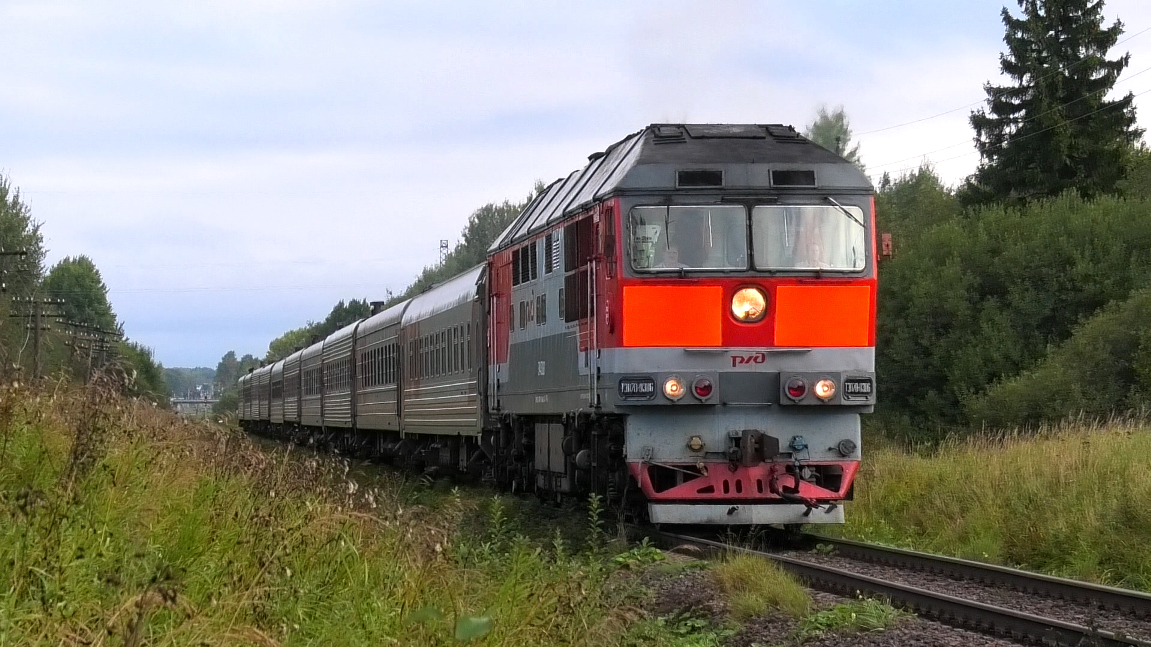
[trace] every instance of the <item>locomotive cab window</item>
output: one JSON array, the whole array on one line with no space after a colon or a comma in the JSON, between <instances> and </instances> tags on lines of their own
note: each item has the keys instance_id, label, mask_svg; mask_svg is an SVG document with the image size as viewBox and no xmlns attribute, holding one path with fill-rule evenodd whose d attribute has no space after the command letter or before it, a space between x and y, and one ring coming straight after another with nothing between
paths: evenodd
<instances>
[{"instance_id":1,"label":"locomotive cab window","mask_svg":"<svg viewBox=\"0 0 1151 647\"><path fill-rule=\"evenodd\" d=\"M867 244L863 212L859 207L843 205L756 206L752 213L752 232L756 270L782 270L861 271L865 268Z\"/></svg>"},{"instance_id":2,"label":"locomotive cab window","mask_svg":"<svg viewBox=\"0 0 1151 647\"><path fill-rule=\"evenodd\" d=\"M640 206L632 209L629 220L630 252L632 268L647 272L675 271L681 269L698 270L722 270L747 269L747 250L746 209L741 205L715 205L711 206Z\"/></svg>"}]
</instances>

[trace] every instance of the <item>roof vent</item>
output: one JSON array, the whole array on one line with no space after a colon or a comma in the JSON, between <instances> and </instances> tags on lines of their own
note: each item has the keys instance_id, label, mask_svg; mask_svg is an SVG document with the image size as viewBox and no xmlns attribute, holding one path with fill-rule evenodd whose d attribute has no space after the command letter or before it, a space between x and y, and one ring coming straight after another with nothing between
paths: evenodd
<instances>
[{"instance_id":1,"label":"roof vent","mask_svg":"<svg viewBox=\"0 0 1151 647\"><path fill-rule=\"evenodd\" d=\"M677 125L658 125L653 127L653 143L657 144L676 143L682 143L686 142L686 136L682 127Z\"/></svg>"},{"instance_id":2,"label":"roof vent","mask_svg":"<svg viewBox=\"0 0 1151 647\"><path fill-rule=\"evenodd\" d=\"M767 126L768 133L774 138L780 140L802 141L798 132L790 125L773 124Z\"/></svg>"},{"instance_id":3,"label":"roof vent","mask_svg":"<svg viewBox=\"0 0 1151 647\"><path fill-rule=\"evenodd\" d=\"M709 187L723 187L723 172L720 170L679 170L677 173L677 187L682 188Z\"/></svg>"},{"instance_id":4,"label":"roof vent","mask_svg":"<svg viewBox=\"0 0 1151 647\"><path fill-rule=\"evenodd\" d=\"M815 170L807 169L809 170L771 170L771 186L781 188L816 188Z\"/></svg>"},{"instance_id":5,"label":"roof vent","mask_svg":"<svg viewBox=\"0 0 1151 647\"><path fill-rule=\"evenodd\" d=\"M718 138L754 139L763 139L767 137L762 126L756 125L734 124L693 124L683 126L693 138L705 139Z\"/></svg>"}]
</instances>

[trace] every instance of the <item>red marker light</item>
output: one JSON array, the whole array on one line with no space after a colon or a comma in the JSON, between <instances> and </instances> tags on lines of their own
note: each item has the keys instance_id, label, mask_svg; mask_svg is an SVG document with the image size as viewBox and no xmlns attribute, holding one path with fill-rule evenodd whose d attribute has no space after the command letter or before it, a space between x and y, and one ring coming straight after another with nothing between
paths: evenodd
<instances>
[{"instance_id":1,"label":"red marker light","mask_svg":"<svg viewBox=\"0 0 1151 647\"><path fill-rule=\"evenodd\" d=\"M802 380L797 378L789 381L786 385L786 392L789 397L794 400L799 400L807 393L807 384Z\"/></svg>"},{"instance_id":2,"label":"red marker light","mask_svg":"<svg viewBox=\"0 0 1151 647\"><path fill-rule=\"evenodd\" d=\"M698 378L693 385L693 393L700 399L705 399L711 396L713 392L713 384L708 378Z\"/></svg>"}]
</instances>

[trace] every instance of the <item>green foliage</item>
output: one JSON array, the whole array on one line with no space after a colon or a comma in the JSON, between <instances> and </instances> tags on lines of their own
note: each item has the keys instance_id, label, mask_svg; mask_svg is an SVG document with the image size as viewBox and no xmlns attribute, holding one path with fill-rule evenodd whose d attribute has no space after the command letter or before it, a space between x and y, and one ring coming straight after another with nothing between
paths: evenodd
<instances>
[{"instance_id":1,"label":"green foliage","mask_svg":"<svg viewBox=\"0 0 1151 647\"><path fill-rule=\"evenodd\" d=\"M942 182L931 167L924 165L913 173L907 174L893 181L887 173L882 177L876 196L876 223L879 231L892 234L897 254L902 255L901 245L907 244L935 226L960 219L963 215L958 199Z\"/></svg>"},{"instance_id":2,"label":"green foliage","mask_svg":"<svg viewBox=\"0 0 1151 647\"><path fill-rule=\"evenodd\" d=\"M1005 7L1002 12L1007 50L1000 58L1001 71L1013 81L1007 86L985 85L989 106L970 115L982 164L961 192L965 201L976 205L1009 200L1013 203L1057 195L1072 189L1087 198L1112 193L1123 174L1125 158L1131 146L1141 138L1142 130L1137 128L1132 92L1112 101L1105 98L1129 61L1129 53L1115 59L1104 58L1123 32L1120 21L1104 29L1102 0L1019 0L1023 14L1016 19Z\"/></svg>"},{"instance_id":3,"label":"green foliage","mask_svg":"<svg viewBox=\"0 0 1151 647\"><path fill-rule=\"evenodd\" d=\"M995 428L1050 423L1081 414L1093 417L1105 417L1118 410L1145 408L1151 400L1151 291L1144 288L1125 301L1113 302L1089 319L1064 343L1051 349L1035 368L999 382L988 391L966 403L969 418Z\"/></svg>"},{"instance_id":4,"label":"green foliage","mask_svg":"<svg viewBox=\"0 0 1151 647\"><path fill-rule=\"evenodd\" d=\"M945 219L900 243L894 258L881 267L877 336L877 367L881 406L889 413L903 413L920 422L965 424L963 404L997 381L1007 379L1036 365L1052 346L1067 340L1082 321L1113 300L1122 300L1151 279L1151 224L1145 203L1107 197L1087 201L1071 193L1016 208L993 206L974 211L962 218ZM952 209L942 195L935 201L940 209ZM905 185L895 185L890 192L908 191ZM922 187L925 199L933 192L929 187Z\"/></svg>"},{"instance_id":5,"label":"green foliage","mask_svg":"<svg viewBox=\"0 0 1151 647\"><path fill-rule=\"evenodd\" d=\"M1128 164L1124 178L1117 185L1117 189L1120 194L1130 199L1146 201L1151 201L1151 148L1141 145L1131 150L1128 159Z\"/></svg>"},{"instance_id":6,"label":"green foliage","mask_svg":"<svg viewBox=\"0 0 1151 647\"><path fill-rule=\"evenodd\" d=\"M646 536L641 543L622 553L616 555L612 558L612 562L619 567L631 569L636 569L666 560L666 555L658 548L650 544L649 540Z\"/></svg>"},{"instance_id":7,"label":"green foliage","mask_svg":"<svg viewBox=\"0 0 1151 647\"><path fill-rule=\"evenodd\" d=\"M167 406L171 393L164 379L163 366L155 361L152 349L135 342L123 341L118 344L119 353L125 362L125 367L131 378L128 385L127 394L133 396L140 397L157 404Z\"/></svg>"},{"instance_id":8,"label":"green foliage","mask_svg":"<svg viewBox=\"0 0 1151 647\"><path fill-rule=\"evenodd\" d=\"M63 300L62 309L66 320L87 325L97 329L110 332L119 330L119 325L108 298L108 289L94 263L87 256L82 255L74 257L66 257L53 266L43 282L43 292L47 297Z\"/></svg>"},{"instance_id":9,"label":"green foliage","mask_svg":"<svg viewBox=\"0 0 1151 647\"><path fill-rule=\"evenodd\" d=\"M29 206L22 200L19 190L13 187L8 177L0 174L0 251L8 252L27 251L27 256L0 256L0 281L7 286L6 297L30 298L36 295L43 275L44 249L40 223L33 220ZM25 320L8 316L13 312L9 298L0 299L0 362L6 367L23 363L26 357L22 357L21 350L25 348L26 337Z\"/></svg>"},{"instance_id":10,"label":"green foliage","mask_svg":"<svg viewBox=\"0 0 1151 647\"><path fill-rule=\"evenodd\" d=\"M16 296L30 296L42 280L45 252L41 223L33 220L29 206L22 200L19 190L13 187L8 176L0 175L0 251L11 252L23 250L27 254L21 257L11 256L0 257L0 268L6 272L2 280L8 287L9 294Z\"/></svg>"},{"instance_id":11,"label":"green foliage","mask_svg":"<svg viewBox=\"0 0 1151 647\"><path fill-rule=\"evenodd\" d=\"M830 110L825 105L819 107L815 119L804 130L803 134L806 138L835 153L857 166L862 170L865 168L859 157L859 144L851 145L852 132L849 120L842 105Z\"/></svg>"},{"instance_id":12,"label":"green foliage","mask_svg":"<svg viewBox=\"0 0 1151 647\"><path fill-rule=\"evenodd\" d=\"M321 338L325 338L340 329L359 320L366 318L370 315L371 307L370 302L366 299L352 299L347 301L341 300L334 306L325 319L317 324L309 324L312 334Z\"/></svg>"},{"instance_id":13,"label":"green foliage","mask_svg":"<svg viewBox=\"0 0 1151 647\"><path fill-rule=\"evenodd\" d=\"M195 390L197 385L211 385L214 381L215 373L213 369L205 367L190 368L176 367L163 369L164 380L168 386L171 393L176 397L188 397L191 392Z\"/></svg>"},{"instance_id":14,"label":"green foliage","mask_svg":"<svg viewBox=\"0 0 1151 647\"><path fill-rule=\"evenodd\" d=\"M715 582L727 597L729 610L736 619L745 619L765 615L770 609L777 609L794 618L804 617L810 612L811 599L806 589L793 577L763 557L745 554L734 554L728 556L712 570Z\"/></svg>"},{"instance_id":15,"label":"green foliage","mask_svg":"<svg viewBox=\"0 0 1151 647\"><path fill-rule=\"evenodd\" d=\"M588 517L587 530L587 543L590 550L597 550L603 547L604 541L604 509L602 503L602 497L594 493L589 496L587 513Z\"/></svg>"},{"instance_id":16,"label":"green foliage","mask_svg":"<svg viewBox=\"0 0 1151 647\"><path fill-rule=\"evenodd\" d=\"M310 345L312 337L318 333L313 332L317 324L311 323L306 326L288 331L270 342L268 351L264 359L265 362L275 362L292 354L298 348L303 348Z\"/></svg>"},{"instance_id":17,"label":"green foliage","mask_svg":"<svg viewBox=\"0 0 1151 647\"><path fill-rule=\"evenodd\" d=\"M217 394L217 401L212 407L212 413L220 415L224 415L237 413L239 408L239 394L237 388L232 388Z\"/></svg>"},{"instance_id":18,"label":"green foliage","mask_svg":"<svg viewBox=\"0 0 1151 647\"><path fill-rule=\"evenodd\" d=\"M881 631L894 626L911 615L894 607L882 600L867 598L860 598L813 614L802 619L795 636L800 642L828 632L866 632Z\"/></svg>"},{"instance_id":19,"label":"green foliage","mask_svg":"<svg viewBox=\"0 0 1151 647\"><path fill-rule=\"evenodd\" d=\"M259 361L248 353L238 360L235 352L230 350L224 354L215 371L215 388L218 393L222 393L228 390L234 390L237 386L237 380L251 369L259 367Z\"/></svg>"},{"instance_id":20,"label":"green foliage","mask_svg":"<svg viewBox=\"0 0 1151 647\"><path fill-rule=\"evenodd\" d=\"M637 612L621 603L635 594L625 582L607 582L611 572L596 555L556 555L521 536L491 547L492 532L476 501L453 491L433 505L415 503L399 477L374 470L350 476L345 462L266 451L224 429L184 423L141 402L106 400L98 412L85 407L87 396L64 389L54 394L0 395L0 579L0 644L57 645L62 634L82 643L131 644L133 635L144 636L148 644L437 645L465 642L506 646L619 644ZM75 446L96 447L82 473L70 469ZM99 438L76 444L93 412L102 420ZM669 630L686 631L689 621L675 621Z\"/></svg>"},{"instance_id":21,"label":"green foliage","mask_svg":"<svg viewBox=\"0 0 1151 647\"><path fill-rule=\"evenodd\" d=\"M974 436L945 442L929 451L910 452L894 447L872 447L857 479L854 500L846 504L845 536L1110 584L1151 591L1151 554L1144 548L1151 533L1151 510L1137 502L1151 500L1151 472L1145 467L1151 451L1151 431L1144 422L1126 421L1101 426L1073 424L1039 434L1011 434L996 438Z\"/></svg>"},{"instance_id":22,"label":"green foliage","mask_svg":"<svg viewBox=\"0 0 1151 647\"><path fill-rule=\"evenodd\" d=\"M625 637L622 644L626 647L638 647L648 645L658 645L662 647L719 647L737 632L732 628L726 627L716 628L706 619L686 613L672 616L663 616L641 622L632 628Z\"/></svg>"},{"instance_id":23,"label":"green foliage","mask_svg":"<svg viewBox=\"0 0 1151 647\"><path fill-rule=\"evenodd\" d=\"M403 291L389 299L389 304L400 302L424 291L436 284L463 272L485 261L488 249L496 239L514 220L546 187L538 180L533 189L522 202L513 202L506 200L501 203L487 203L472 213L461 233L461 239L448 255L444 262L436 265L426 266L417 279Z\"/></svg>"}]
</instances>

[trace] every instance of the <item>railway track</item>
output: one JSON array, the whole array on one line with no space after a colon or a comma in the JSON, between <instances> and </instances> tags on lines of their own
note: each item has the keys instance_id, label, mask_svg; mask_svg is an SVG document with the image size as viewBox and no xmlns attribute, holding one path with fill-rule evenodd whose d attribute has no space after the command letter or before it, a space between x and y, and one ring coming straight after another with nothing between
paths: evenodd
<instances>
[{"instance_id":1,"label":"railway track","mask_svg":"<svg viewBox=\"0 0 1151 647\"><path fill-rule=\"evenodd\" d=\"M851 565L872 564L978 582L990 586L1008 589L1020 595L1040 596L1103 608L1151 622L1151 595L963 560L813 535L802 536L804 541L832 546L838 558L835 565L820 562L818 558L807 558L733 546L712 539L645 528L637 531L667 548L688 544L710 552L737 551L759 555L773 561L814 588L848 596L860 594L884 597L893 604L939 622L1027 643L1067 646L1130 646L1151 647L1151 641L1120 631L1107 631L1091 621L1081 624L972 599L977 596L954 594L910 584L903 578L884 577L862 573Z\"/></svg>"}]
</instances>

